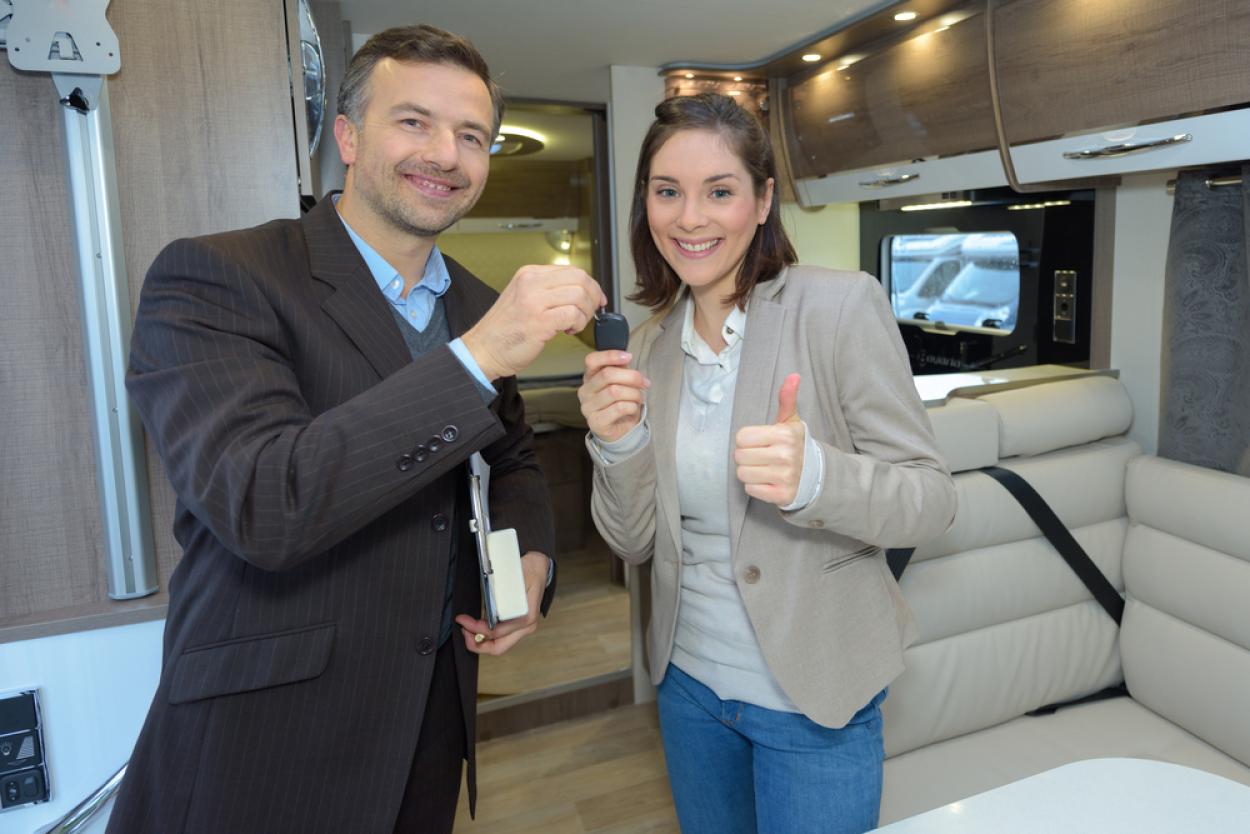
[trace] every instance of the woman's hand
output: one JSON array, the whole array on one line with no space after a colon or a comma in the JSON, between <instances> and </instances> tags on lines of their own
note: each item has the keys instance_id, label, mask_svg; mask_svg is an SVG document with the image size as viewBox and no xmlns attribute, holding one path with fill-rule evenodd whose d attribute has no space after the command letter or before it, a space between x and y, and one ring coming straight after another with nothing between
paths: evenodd
<instances>
[{"instance_id":1,"label":"woman's hand","mask_svg":"<svg viewBox=\"0 0 1250 834\"><path fill-rule=\"evenodd\" d=\"M591 431L602 442L612 442L623 437L639 423L644 401L644 392L651 384L639 371L627 367L633 356L625 351L610 350L593 352L586 356L584 382L577 392L581 409Z\"/></svg>"},{"instance_id":2,"label":"woman's hand","mask_svg":"<svg viewBox=\"0 0 1250 834\"><path fill-rule=\"evenodd\" d=\"M784 381L779 393L779 411L776 424L764 426L750 426L740 429L735 439L734 461L737 466L736 473L746 492L750 496L784 508L796 500L803 467L806 439L804 425L797 413L797 395L800 379L799 374L791 374Z\"/></svg>"}]
</instances>

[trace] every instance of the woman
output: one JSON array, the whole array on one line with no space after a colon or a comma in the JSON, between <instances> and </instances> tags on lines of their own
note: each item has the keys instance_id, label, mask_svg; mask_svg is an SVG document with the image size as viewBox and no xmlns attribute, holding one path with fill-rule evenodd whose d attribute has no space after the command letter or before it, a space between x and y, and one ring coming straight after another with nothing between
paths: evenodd
<instances>
[{"instance_id":1,"label":"woman","mask_svg":"<svg viewBox=\"0 0 1250 834\"><path fill-rule=\"evenodd\" d=\"M579 398L592 433L588 441L595 467L593 514L610 547L632 564L652 559L653 610L647 642L672 790L680 823L686 832L859 832L876 827L883 755L880 708L886 686L902 669L902 653L916 629L879 548L910 545L942 532L955 514L955 490L934 442L888 302L879 284L867 274L797 266L774 199L775 162L758 120L725 96L707 94L664 101L642 145L631 215L631 245L641 287L634 298L658 312L631 337L630 352L591 353Z\"/></svg>"}]
</instances>

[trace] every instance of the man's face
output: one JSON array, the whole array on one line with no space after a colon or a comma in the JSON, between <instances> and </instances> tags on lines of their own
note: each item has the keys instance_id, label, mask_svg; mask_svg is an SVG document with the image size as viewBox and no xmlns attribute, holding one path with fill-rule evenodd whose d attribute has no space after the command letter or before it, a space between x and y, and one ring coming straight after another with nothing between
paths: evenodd
<instances>
[{"instance_id":1,"label":"man's face","mask_svg":"<svg viewBox=\"0 0 1250 834\"><path fill-rule=\"evenodd\" d=\"M439 63L407 63L385 58L376 65L368 82L368 101L359 126L339 115L336 132L343 161L350 166L345 192L379 219L399 231L427 237L435 236L462 218L474 206L487 180L494 113L491 97L485 84L475 73L455 65Z\"/></svg>"}]
</instances>

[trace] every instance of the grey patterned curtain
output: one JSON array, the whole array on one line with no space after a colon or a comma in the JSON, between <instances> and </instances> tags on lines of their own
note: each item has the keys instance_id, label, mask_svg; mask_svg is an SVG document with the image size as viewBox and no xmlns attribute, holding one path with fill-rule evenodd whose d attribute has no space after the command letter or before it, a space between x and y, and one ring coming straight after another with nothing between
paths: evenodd
<instances>
[{"instance_id":1,"label":"grey patterned curtain","mask_svg":"<svg viewBox=\"0 0 1250 834\"><path fill-rule=\"evenodd\" d=\"M1242 186L1207 187L1210 172L1184 172L1178 178L1166 267L1162 357L1162 380L1159 455L1193 464L1250 476L1250 252L1250 164L1241 168Z\"/></svg>"}]
</instances>

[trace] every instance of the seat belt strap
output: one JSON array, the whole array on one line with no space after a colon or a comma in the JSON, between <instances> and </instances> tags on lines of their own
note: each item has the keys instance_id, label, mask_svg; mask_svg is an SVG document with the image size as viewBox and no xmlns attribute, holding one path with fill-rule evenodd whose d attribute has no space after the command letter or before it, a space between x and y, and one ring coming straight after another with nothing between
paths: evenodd
<instances>
[{"instance_id":1,"label":"seat belt strap","mask_svg":"<svg viewBox=\"0 0 1250 834\"><path fill-rule=\"evenodd\" d=\"M1097 601L1118 626L1121 622L1125 603L1119 593L1079 544L1050 507L1027 481L1015 472L995 465L980 469L1009 491Z\"/></svg>"},{"instance_id":2,"label":"seat belt strap","mask_svg":"<svg viewBox=\"0 0 1250 834\"><path fill-rule=\"evenodd\" d=\"M993 478L1012 495L1093 596L1118 625L1122 620L1124 601L1116 589L1102 573L1049 506L1029 483L1017 473L1001 467L989 466L979 470ZM896 580L903 574L916 548L899 548L886 550L887 562Z\"/></svg>"}]
</instances>

